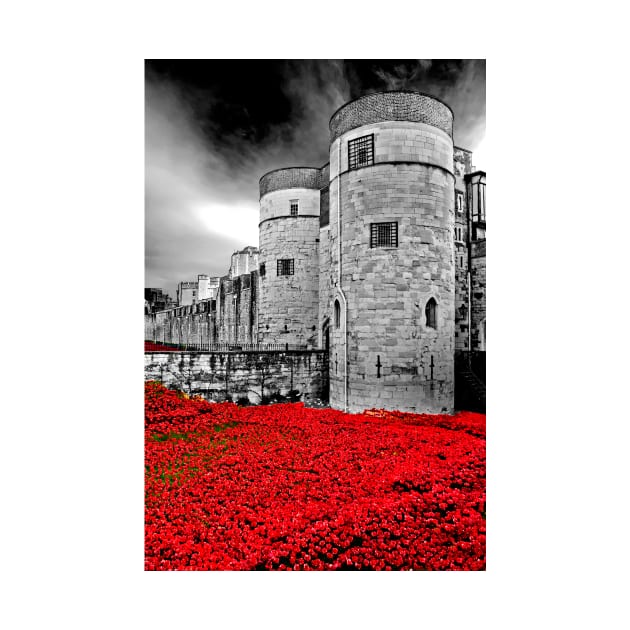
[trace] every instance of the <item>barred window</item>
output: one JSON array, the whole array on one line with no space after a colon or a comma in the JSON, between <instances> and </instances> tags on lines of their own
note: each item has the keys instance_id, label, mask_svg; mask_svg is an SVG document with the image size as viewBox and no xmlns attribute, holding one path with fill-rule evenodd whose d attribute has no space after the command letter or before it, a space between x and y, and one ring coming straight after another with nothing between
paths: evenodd
<instances>
[{"instance_id":1,"label":"barred window","mask_svg":"<svg viewBox=\"0 0 630 630\"><path fill-rule=\"evenodd\" d=\"M397 222L390 222L386 223L371 223L370 244L370 248L383 247L398 247L398 226Z\"/></svg>"},{"instance_id":2,"label":"barred window","mask_svg":"<svg viewBox=\"0 0 630 630\"><path fill-rule=\"evenodd\" d=\"M354 169L374 163L374 135L370 133L370 135L348 141L348 159L349 169Z\"/></svg>"},{"instance_id":3,"label":"barred window","mask_svg":"<svg viewBox=\"0 0 630 630\"><path fill-rule=\"evenodd\" d=\"M291 200L290 203L290 215L293 217L298 215L298 200Z\"/></svg>"},{"instance_id":4,"label":"barred window","mask_svg":"<svg viewBox=\"0 0 630 630\"><path fill-rule=\"evenodd\" d=\"M261 263L259 267L259 274L261 277L265 276L266 272L266 265L265 263Z\"/></svg>"},{"instance_id":5,"label":"barred window","mask_svg":"<svg viewBox=\"0 0 630 630\"><path fill-rule=\"evenodd\" d=\"M427 303L425 308L426 322L426 326L432 328L437 329L437 304L434 298L430 298Z\"/></svg>"},{"instance_id":6,"label":"barred window","mask_svg":"<svg viewBox=\"0 0 630 630\"><path fill-rule=\"evenodd\" d=\"M294 275L294 259L277 259L277 276L286 275Z\"/></svg>"}]
</instances>

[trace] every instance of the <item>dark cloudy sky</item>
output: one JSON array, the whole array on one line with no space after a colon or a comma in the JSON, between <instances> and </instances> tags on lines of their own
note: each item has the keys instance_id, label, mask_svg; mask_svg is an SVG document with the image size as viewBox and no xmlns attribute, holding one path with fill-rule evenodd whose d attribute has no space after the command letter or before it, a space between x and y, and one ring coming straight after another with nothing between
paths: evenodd
<instances>
[{"instance_id":1,"label":"dark cloudy sky","mask_svg":"<svg viewBox=\"0 0 630 630\"><path fill-rule=\"evenodd\" d=\"M441 98L454 109L454 144L474 151L473 164L485 169L482 144L485 136L485 60L147 60L145 64L145 126L146 130L145 221L145 287L161 287L174 297L178 281L196 279L197 274L226 275L232 252L247 245L258 245L258 180L266 171L287 166L321 166L328 161L328 121L336 109L347 101L370 92L397 89L415 89Z\"/></svg>"}]
</instances>

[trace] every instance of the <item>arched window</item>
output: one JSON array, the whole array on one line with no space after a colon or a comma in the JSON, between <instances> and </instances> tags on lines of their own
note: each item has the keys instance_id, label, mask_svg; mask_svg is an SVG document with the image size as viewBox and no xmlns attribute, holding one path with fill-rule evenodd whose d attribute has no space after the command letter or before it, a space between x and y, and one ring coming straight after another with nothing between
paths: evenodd
<instances>
[{"instance_id":1,"label":"arched window","mask_svg":"<svg viewBox=\"0 0 630 630\"><path fill-rule=\"evenodd\" d=\"M339 328L340 326L340 304L338 300L335 300L334 307L334 322L335 328Z\"/></svg>"},{"instance_id":2,"label":"arched window","mask_svg":"<svg viewBox=\"0 0 630 630\"><path fill-rule=\"evenodd\" d=\"M427 303L425 308L426 322L426 326L432 328L437 329L437 304L434 298L430 298Z\"/></svg>"}]
</instances>

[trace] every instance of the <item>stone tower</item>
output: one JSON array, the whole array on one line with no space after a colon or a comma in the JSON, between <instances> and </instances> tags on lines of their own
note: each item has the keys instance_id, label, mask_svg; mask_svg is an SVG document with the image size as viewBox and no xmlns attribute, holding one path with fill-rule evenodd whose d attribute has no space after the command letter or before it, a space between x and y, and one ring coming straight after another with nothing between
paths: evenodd
<instances>
[{"instance_id":1,"label":"stone tower","mask_svg":"<svg viewBox=\"0 0 630 630\"><path fill-rule=\"evenodd\" d=\"M453 115L449 107L435 98L415 92L387 92L367 95L342 106L330 119L329 224L321 233L329 264L321 260L320 322L326 322L326 335L330 344L330 406L355 413L371 407L424 412L453 411L454 374L454 188L452 131ZM273 216L277 206L274 195L282 194L281 207L292 193L284 188L281 193L266 193L265 215ZM270 241L262 225L261 248Z\"/></svg>"},{"instance_id":2,"label":"stone tower","mask_svg":"<svg viewBox=\"0 0 630 630\"><path fill-rule=\"evenodd\" d=\"M259 267L260 279L260 306L258 323L259 341L263 343L282 343L316 346L318 337L317 329L319 305L318 285L319 281L318 249L319 233L320 181L320 168L295 167L271 171L260 179Z\"/></svg>"}]
</instances>

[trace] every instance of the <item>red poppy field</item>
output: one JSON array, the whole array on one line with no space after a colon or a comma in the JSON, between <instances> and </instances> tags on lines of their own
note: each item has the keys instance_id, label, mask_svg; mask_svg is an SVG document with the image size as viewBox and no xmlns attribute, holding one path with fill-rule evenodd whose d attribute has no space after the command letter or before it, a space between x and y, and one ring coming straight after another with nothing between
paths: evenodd
<instances>
[{"instance_id":1,"label":"red poppy field","mask_svg":"<svg viewBox=\"0 0 630 630\"><path fill-rule=\"evenodd\" d=\"M162 344L151 342L145 341L144 346L144 352L173 352L177 351L177 349Z\"/></svg>"},{"instance_id":2,"label":"red poppy field","mask_svg":"<svg viewBox=\"0 0 630 630\"><path fill-rule=\"evenodd\" d=\"M145 384L145 570L485 570L485 416L480 414L428 415L373 410L353 415L329 409L308 409L300 403L249 407L192 399L153 382Z\"/></svg>"}]
</instances>

